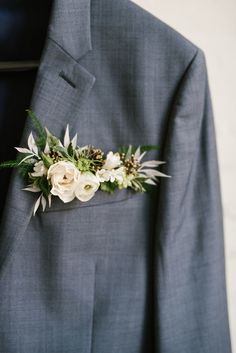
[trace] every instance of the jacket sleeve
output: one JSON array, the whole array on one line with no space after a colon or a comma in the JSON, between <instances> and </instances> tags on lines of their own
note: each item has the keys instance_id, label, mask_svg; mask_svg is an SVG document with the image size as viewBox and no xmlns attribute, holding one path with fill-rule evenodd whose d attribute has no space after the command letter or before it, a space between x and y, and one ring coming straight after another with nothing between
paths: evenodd
<instances>
[{"instance_id":1,"label":"jacket sleeve","mask_svg":"<svg viewBox=\"0 0 236 353\"><path fill-rule=\"evenodd\" d=\"M172 178L160 180L155 235L154 277L155 325L155 353L231 353L226 289L224 243L224 237L220 183L213 112L208 77L205 55L202 49L198 48L185 72L179 85L168 121L162 160L167 161L162 170Z\"/></svg>"}]
</instances>

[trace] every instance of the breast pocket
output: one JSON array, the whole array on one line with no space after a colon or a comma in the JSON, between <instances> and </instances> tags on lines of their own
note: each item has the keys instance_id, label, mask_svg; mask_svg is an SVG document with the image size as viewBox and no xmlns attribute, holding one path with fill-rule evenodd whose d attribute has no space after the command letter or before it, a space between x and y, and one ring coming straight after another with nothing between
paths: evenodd
<instances>
[{"instance_id":1,"label":"breast pocket","mask_svg":"<svg viewBox=\"0 0 236 353\"><path fill-rule=\"evenodd\" d=\"M85 202L81 201L80 200L76 198L72 201L68 203L65 203L56 196L52 198L52 202L51 207L47 206L44 212L66 211L67 210L85 207L97 206L106 204L119 202L124 201L132 197L135 193L135 191L130 188L124 189L126 188L122 189L117 189L112 193L105 192L99 189L91 199ZM41 208L36 212L42 213L44 213L43 212Z\"/></svg>"}]
</instances>

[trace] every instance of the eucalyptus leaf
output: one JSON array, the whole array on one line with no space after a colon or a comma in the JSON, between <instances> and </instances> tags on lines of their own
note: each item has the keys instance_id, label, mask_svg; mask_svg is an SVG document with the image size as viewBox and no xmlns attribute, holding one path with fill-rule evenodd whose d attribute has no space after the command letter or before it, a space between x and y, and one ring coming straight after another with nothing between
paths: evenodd
<instances>
[{"instance_id":1,"label":"eucalyptus leaf","mask_svg":"<svg viewBox=\"0 0 236 353\"><path fill-rule=\"evenodd\" d=\"M59 146L54 146L53 148L52 146L52 150L56 152L59 152L62 156L66 157L70 157L70 156L66 148Z\"/></svg>"}]
</instances>

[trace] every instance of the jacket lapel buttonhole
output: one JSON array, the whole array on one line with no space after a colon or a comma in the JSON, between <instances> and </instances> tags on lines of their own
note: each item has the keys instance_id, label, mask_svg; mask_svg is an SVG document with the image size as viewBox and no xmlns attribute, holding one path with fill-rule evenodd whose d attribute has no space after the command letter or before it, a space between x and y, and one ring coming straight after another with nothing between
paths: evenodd
<instances>
[{"instance_id":1,"label":"jacket lapel buttonhole","mask_svg":"<svg viewBox=\"0 0 236 353\"><path fill-rule=\"evenodd\" d=\"M76 87L75 83L70 80L71 79L67 77L63 71L62 70L59 74L59 76L65 80L71 87L76 88Z\"/></svg>"}]
</instances>

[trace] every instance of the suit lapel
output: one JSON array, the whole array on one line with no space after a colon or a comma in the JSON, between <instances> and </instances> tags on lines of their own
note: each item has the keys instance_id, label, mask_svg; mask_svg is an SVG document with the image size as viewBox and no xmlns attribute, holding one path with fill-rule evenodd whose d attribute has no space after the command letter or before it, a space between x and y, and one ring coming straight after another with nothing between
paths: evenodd
<instances>
[{"instance_id":1,"label":"suit lapel","mask_svg":"<svg viewBox=\"0 0 236 353\"><path fill-rule=\"evenodd\" d=\"M91 48L90 27L90 0L84 0L76 1L70 0L56 0L53 4L50 22L48 28L48 33L40 63L31 100L30 109L34 111L39 118L43 125L48 127L55 135L61 136L67 122L73 127L73 119L75 110L79 109L80 105L86 98L92 88L96 78L82 66L79 62L80 57L84 56ZM0 270L7 258L9 258L16 244L24 233L32 216L32 211L38 194L22 191L25 186L25 182L19 175L17 170L13 170L6 202L0 227ZM21 140L21 146L26 146L28 136L33 127L30 120L26 118L26 121Z\"/></svg>"}]
</instances>

